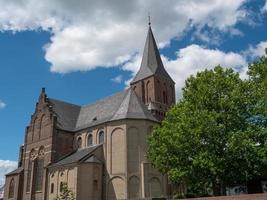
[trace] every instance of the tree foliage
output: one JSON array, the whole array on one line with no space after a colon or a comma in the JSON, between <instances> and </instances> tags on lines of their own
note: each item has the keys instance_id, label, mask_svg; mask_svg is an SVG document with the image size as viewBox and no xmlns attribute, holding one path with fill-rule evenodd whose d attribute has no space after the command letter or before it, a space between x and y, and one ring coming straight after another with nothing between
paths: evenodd
<instances>
[{"instance_id":1,"label":"tree foliage","mask_svg":"<svg viewBox=\"0 0 267 200\"><path fill-rule=\"evenodd\" d=\"M68 187L67 183L63 182L61 186L62 188L60 193L61 194L57 196L55 200L75 200L75 196L73 191L70 189Z\"/></svg>"},{"instance_id":2,"label":"tree foliage","mask_svg":"<svg viewBox=\"0 0 267 200\"><path fill-rule=\"evenodd\" d=\"M155 128L152 135L149 139L149 158L155 167L161 172L168 175L172 182L180 182L185 181L193 190L197 190L200 196L207 192L207 187L212 186L215 195L220 195L219 189L229 184L246 182L256 176L267 175L267 123L266 125L267 102L266 94L267 88L267 58L264 57L249 66L249 80L241 80L238 73L236 73L231 69L226 69L219 66L215 67L214 70L206 70L188 78L183 93L182 99L174 106L170 109L161 125Z\"/></svg>"}]
</instances>

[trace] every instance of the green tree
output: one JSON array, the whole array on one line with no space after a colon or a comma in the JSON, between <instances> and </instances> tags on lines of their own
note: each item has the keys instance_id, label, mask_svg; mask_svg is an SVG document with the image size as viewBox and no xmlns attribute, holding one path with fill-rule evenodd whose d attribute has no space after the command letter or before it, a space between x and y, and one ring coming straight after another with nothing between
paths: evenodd
<instances>
[{"instance_id":1,"label":"green tree","mask_svg":"<svg viewBox=\"0 0 267 200\"><path fill-rule=\"evenodd\" d=\"M73 191L70 189L68 187L67 183L63 182L61 186L62 187L61 190L60 195L56 197L56 199L54 200L75 200L75 196Z\"/></svg>"},{"instance_id":2,"label":"green tree","mask_svg":"<svg viewBox=\"0 0 267 200\"><path fill-rule=\"evenodd\" d=\"M265 51L266 55L262 57L259 61L254 62L253 64L249 65L248 70L250 88L252 92L252 97L251 99L254 106L252 107L252 111L255 116L266 118L267 116L267 108L266 110L267 104L267 56L266 58L267 52L267 47Z\"/></svg>"},{"instance_id":3,"label":"green tree","mask_svg":"<svg viewBox=\"0 0 267 200\"><path fill-rule=\"evenodd\" d=\"M174 107L170 109L161 125L155 128L152 135L149 139L149 158L155 167L161 172L167 175L174 182L178 182L185 181L191 190L200 196L209 193L209 187L213 188L213 195L220 195L224 193L223 189L228 184L245 182L255 176L266 174L267 164L266 154L267 152L267 135L266 128L259 126L253 122L255 114L253 102L260 102L260 97L254 98L254 90L251 89L251 85L255 85L255 81L242 81L238 74L231 69L226 69L218 66L211 70L206 70L188 78L183 93L183 98ZM253 68L253 73L257 69Z\"/></svg>"}]
</instances>

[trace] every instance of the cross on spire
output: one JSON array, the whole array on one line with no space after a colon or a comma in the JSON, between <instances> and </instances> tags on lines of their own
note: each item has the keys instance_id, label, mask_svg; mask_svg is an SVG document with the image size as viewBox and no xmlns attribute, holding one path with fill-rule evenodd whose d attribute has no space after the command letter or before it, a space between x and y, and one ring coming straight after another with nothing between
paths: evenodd
<instances>
[{"instance_id":1,"label":"cross on spire","mask_svg":"<svg viewBox=\"0 0 267 200\"><path fill-rule=\"evenodd\" d=\"M150 19L150 15L148 15L149 17L149 24L147 36L145 44L145 48L144 48L142 60L140 68L134 79L132 80L132 84L145 78L155 75L164 79L169 79L172 83L173 81L165 69L162 62L158 48L152 31Z\"/></svg>"},{"instance_id":2,"label":"cross on spire","mask_svg":"<svg viewBox=\"0 0 267 200\"><path fill-rule=\"evenodd\" d=\"M148 25L151 26L151 21L150 12L148 12Z\"/></svg>"}]
</instances>

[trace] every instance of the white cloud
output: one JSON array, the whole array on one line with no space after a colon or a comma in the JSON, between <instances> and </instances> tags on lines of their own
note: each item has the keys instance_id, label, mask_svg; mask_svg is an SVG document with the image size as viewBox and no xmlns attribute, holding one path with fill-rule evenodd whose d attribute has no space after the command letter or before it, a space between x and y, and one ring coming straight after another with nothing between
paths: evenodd
<instances>
[{"instance_id":1,"label":"white cloud","mask_svg":"<svg viewBox=\"0 0 267 200\"><path fill-rule=\"evenodd\" d=\"M2 109L6 107L6 103L4 103L0 98L0 109Z\"/></svg>"},{"instance_id":2,"label":"white cloud","mask_svg":"<svg viewBox=\"0 0 267 200\"><path fill-rule=\"evenodd\" d=\"M262 12L266 12L267 10L267 0L266 0L265 4L262 9Z\"/></svg>"},{"instance_id":3,"label":"white cloud","mask_svg":"<svg viewBox=\"0 0 267 200\"><path fill-rule=\"evenodd\" d=\"M244 76L246 72L247 68L247 63L245 58L240 54L232 52L224 52L220 50L216 49L210 49L194 44L181 49L177 53L177 59L171 60L163 56L162 55L162 59L166 69L176 83L176 90L177 98L181 98L182 87L184 87L185 81L190 75L195 75L196 73L205 69L211 69L218 65L220 65L224 67L233 68ZM124 65L123 69L132 71L134 75L139 68L141 61L141 56L137 55L133 60L129 62ZM125 83L129 84L130 80Z\"/></svg>"},{"instance_id":4,"label":"white cloud","mask_svg":"<svg viewBox=\"0 0 267 200\"><path fill-rule=\"evenodd\" d=\"M113 82L118 83L122 83L123 79L123 76L121 75L119 75L111 79Z\"/></svg>"},{"instance_id":5,"label":"white cloud","mask_svg":"<svg viewBox=\"0 0 267 200\"><path fill-rule=\"evenodd\" d=\"M265 50L267 47L267 41L262 41L255 46L249 46L248 50L244 51L244 55L252 59L258 58L264 55L265 55Z\"/></svg>"},{"instance_id":6,"label":"white cloud","mask_svg":"<svg viewBox=\"0 0 267 200\"><path fill-rule=\"evenodd\" d=\"M217 49L209 49L194 44L181 49L177 52L177 58L174 60L168 60L167 58L163 58L163 61L167 70L174 79L176 83L176 89L178 97L181 96L181 88L184 87L185 80L191 75L195 75L196 73L205 69L211 69L218 65L229 68L233 68L242 74L246 73L246 65L247 67L246 59L239 54L232 52L228 52L226 53Z\"/></svg>"},{"instance_id":7,"label":"white cloud","mask_svg":"<svg viewBox=\"0 0 267 200\"><path fill-rule=\"evenodd\" d=\"M6 174L17 168L17 162L8 160L0 160L0 186L4 184L5 180L5 174Z\"/></svg>"},{"instance_id":8,"label":"white cloud","mask_svg":"<svg viewBox=\"0 0 267 200\"><path fill-rule=\"evenodd\" d=\"M207 0L203 1L193 0L170 0L166 1L158 0L138 0L134 1L116 0L78 0L74 1L70 0L48 0L44 1L34 0L0 0L0 31L10 30L14 31L33 30L43 29L44 30L50 30L52 34L50 43L45 46L45 57L47 61L51 63L51 71L61 73L90 70L100 66L105 67L110 67L121 64L130 59L137 53L141 52L144 44L147 13L150 11L152 19L152 23L156 33L158 41L161 47L165 46L174 38L181 37L185 32L192 27L197 27L197 30L202 30L204 26L208 27L212 30L216 29L224 33L229 33L234 30L235 24L246 17L246 12L242 6L246 0Z\"/></svg>"}]
</instances>

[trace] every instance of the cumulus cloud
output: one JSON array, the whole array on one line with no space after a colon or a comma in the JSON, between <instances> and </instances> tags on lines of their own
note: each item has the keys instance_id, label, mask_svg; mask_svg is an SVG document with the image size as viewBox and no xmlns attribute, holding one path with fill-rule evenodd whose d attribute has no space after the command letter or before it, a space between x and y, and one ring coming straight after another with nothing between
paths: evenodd
<instances>
[{"instance_id":1,"label":"cumulus cloud","mask_svg":"<svg viewBox=\"0 0 267 200\"><path fill-rule=\"evenodd\" d=\"M250 58L251 59L255 59L260 57L264 55L265 55L265 50L267 47L267 41L262 41L255 46L249 46L248 50L244 51L244 55Z\"/></svg>"},{"instance_id":2,"label":"cumulus cloud","mask_svg":"<svg viewBox=\"0 0 267 200\"><path fill-rule=\"evenodd\" d=\"M121 75L119 75L111 79L113 82L118 83L122 83L123 79L123 76Z\"/></svg>"},{"instance_id":3,"label":"cumulus cloud","mask_svg":"<svg viewBox=\"0 0 267 200\"><path fill-rule=\"evenodd\" d=\"M216 49L210 49L194 44L183 48L176 52L176 58L172 60L166 57L162 56L162 59L166 69L176 83L176 90L177 98L180 98L181 96L182 87L184 87L185 80L191 75L195 75L196 73L205 69L211 69L218 65L220 65L224 67L233 68L243 76L245 75L247 69L247 65L246 58L240 54L232 52L224 52L220 50ZM141 56L137 55L132 61L125 64L123 69L132 71L134 75L139 68L141 61ZM130 80L125 83L129 84Z\"/></svg>"},{"instance_id":4,"label":"cumulus cloud","mask_svg":"<svg viewBox=\"0 0 267 200\"><path fill-rule=\"evenodd\" d=\"M8 160L0 160L0 186L4 184L5 178L5 174L6 174L17 168L17 162Z\"/></svg>"},{"instance_id":5,"label":"cumulus cloud","mask_svg":"<svg viewBox=\"0 0 267 200\"><path fill-rule=\"evenodd\" d=\"M263 12L266 12L267 10L267 0L266 0L265 4L262 9Z\"/></svg>"},{"instance_id":6,"label":"cumulus cloud","mask_svg":"<svg viewBox=\"0 0 267 200\"><path fill-rule=\"evenodd\" d=\"M0 98L0 109L2 109L6 107L6 103L4 103Z\"/></svg>"},{"instance_id":7,"label":"cumulus cloud","mask_svg":"<svg viewBox=\"0 0 267 200\"><path fill-rule=\"evenodd\" d=\"M171 39L180 38L186 31L193 27L201 33L205 26L212 30L219 30L220 33L230 33L238 22L243 20L246 16L246 11L242 6L247 0L207 0L203 1L193 0L170 0L166 1L158 0L138 0L134 1L116 0L78 0L74 1L68 0L48 0L44 1L34 0L0 0L0 31L10 30L14 31L33 30L39 30L39 29L51 31L51 41L45 47L45 58L51 65L51 71L61 73L66 73L76 71L80 71L91 70L97 67L110 67L122 64L127 61L132 59L136 53L140 53L143 47L145 37L146 17L149 10L152 18L153 27L157 33L158 42L161 47L168 45ZM197 34L196 37L205 40L209 34Z\"/></svg>"},{"instance_id":8,"label":"cumulus cloud","mask_svg":"<svg viewBox=\"0 0 267 200\"><path fill-rule=\"evenodd\" d=\"M196 73L205 69L213 69L214 66L221 65L221 66L234 69L242 75L245 74L247 65L246 60L243 56L237 53L231 52L224 52L220 50L216 49L210 49L194 44L181 49L177 52L177 58L174 60L170 60L164 56L163 61L165 64L167 71L169 72L176 82L176 90L178 98L181 96L181 88L184 87L185 80L191 75L195 75Z\"/></svg>"}]
</instances>

